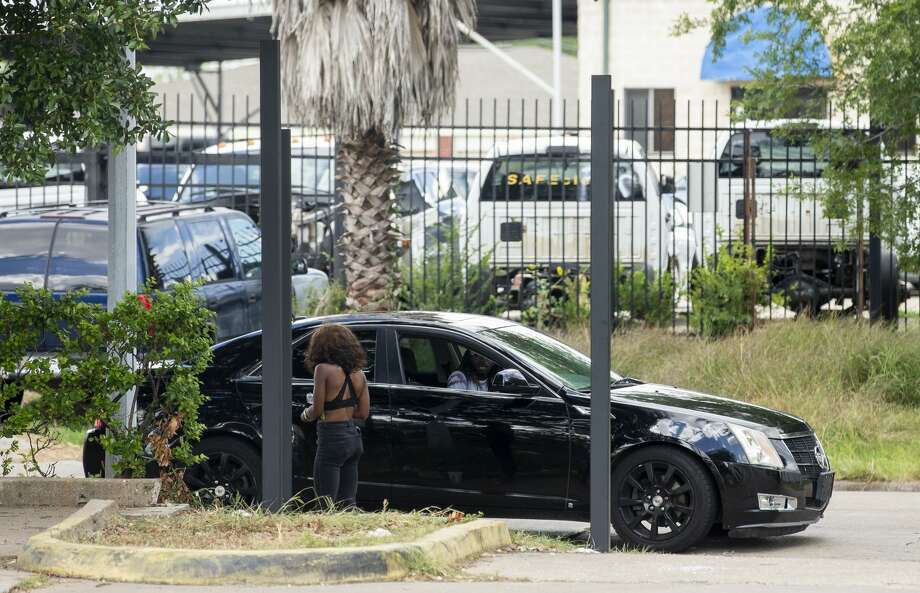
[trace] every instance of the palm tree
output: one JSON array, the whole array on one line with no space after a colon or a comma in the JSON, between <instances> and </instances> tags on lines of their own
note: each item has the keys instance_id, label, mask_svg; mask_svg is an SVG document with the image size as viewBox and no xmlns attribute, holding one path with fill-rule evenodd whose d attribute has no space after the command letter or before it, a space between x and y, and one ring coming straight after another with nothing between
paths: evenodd
<instances>
[{"instance_id":1,"label":"palm tree","mask_svg":"<svg viewBox=\"0 0 920 593\"><path fill-rule=\"evenodd\" d=\"M396 136L404 123L426 123L453 104L457 69L457 47L461 33L457 22L475 28L475 0L275 0L273 6L273 31L281 41L283 85L288 113L306 124L330 128L338 140L339 185L345 211L345 228L341 247L344 253L348 307L366 310L390 307L398 282L397 260L398 234L393 223L394 200L391 189L398 180Z\"/></svg>"}]
</instances>

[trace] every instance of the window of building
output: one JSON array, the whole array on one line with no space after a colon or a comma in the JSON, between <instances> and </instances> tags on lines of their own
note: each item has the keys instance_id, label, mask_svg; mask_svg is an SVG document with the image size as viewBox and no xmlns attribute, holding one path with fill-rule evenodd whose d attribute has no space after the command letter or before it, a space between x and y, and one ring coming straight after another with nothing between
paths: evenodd
<instances>
[{"instance_id":1,"label":"window of building","mask_svg":"<svg viewBox=\"0 0 920 593\"><path fill-rule=\"evenodd\" d=\"M674 89L625 89L623 123L625 137L637 141L644 149L659 152L673 152L675 143L676 110Z\"/></svg>"}]
</instances>

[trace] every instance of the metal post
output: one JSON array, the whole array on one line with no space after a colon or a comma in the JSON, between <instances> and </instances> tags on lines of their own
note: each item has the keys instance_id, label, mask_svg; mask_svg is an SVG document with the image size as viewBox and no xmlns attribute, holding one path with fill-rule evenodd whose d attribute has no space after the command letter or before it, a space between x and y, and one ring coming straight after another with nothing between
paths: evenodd
<instances>
[{"instance_id":1,"label":"metal post","mask_svg":"<svg viewBox=\"0 0 920 593\"><path fill-rule=\"evenodd\" d=\"M262 284L263 332L262 337L263 378L262 397L262 500L267 509L277 511L291 497L292 481L291 327L290 206L290 157L284 158L282 149L280 60L280 48L278 40L264 40L260 42L261 170ZM288 155L290 148L289 130L286 136ZM288 177L285 184L283 176L286 172Z\"/></svg>"},{"instance_id":2,"label":"metal post","mask_svg":"<svg viewBox=\"0 0 920 593\"><path fill-rule=\"evenodd\" d=\"M559 128L562 122L561 71L562 41L562 4L561 0L553 0L552 5L553 62L553 90L552 127Z\"/></svg>"},{"instance_id":3,"label":"metal post","mask_svg":"<svg viewBox=\"0 0 920 593\"><path fill-rule=\"evenodd\" d=\"M343 206L343 200L338 182L335 182L334 191L334 200L335 208L332 221L332 255L333 278L340 288L346 288L345 260L342 245L342 238L344 234L345 214ZM335 174L335 179L338 180L342 165L340 159L336 157L334 165L336 169ZM338 137L336 140L336 151L341 144Z\"/></svg>"},{"instance_id":4,"label":"metal post","mask_svg":"<svg viewBox=\"0 0 920 593\"><path fill-rule=\"evenodd\" d=\"M123 147L110 147L107 168L108 230L107 307L110 312L127 292L137 290L137 238L136 215L136 146L130 145ZM134 394L132 390L122 396L119 405L119 416L122 426L128 427L133 424L132 414ZM114 477L113 456L106 454L105 465L105 477ZM125 50L126 58L133 67L135 62L134 51ZM133 123L128 118L127 122L130 127Z\"/></svg>"},{"instance_id":5,"label":"metal post","mask_svg":"<svg viewBox=\"0 0 920 593\"><path fill-rule=\"evenodd\" d=\"M610 74L609 58L610 48L610 0L602 0L603 7L602 11L603 13L602 54L602 72L605 74Z\"/></svg>"},{"instance_id":6,"label":"metal post","mask_svg":"<svg viewBox=\"0 0 920 593\"><path fill-rule=\"evenodd\" d=\"M883 319L882 294L883 290L882 281L882 250L881 239L877 231L880 220L877 198L870 201L869 210L869 256L868 260L869 282L869 317L871 322L876 322Z\"/></svg>"},{"instance_id":7,"label":"metal post","mask_svg":"<svg viewBox=\"0 0 920 593\"><path fill-rule=\"evenodd\" d=\"M610 548L610 457L611 451L610 428L610 375L612 314L613 236L613 104L612 79L610 75L593 75L592 80L591 133L591 388L590 455L590 519L593 544L598 551L607 552Z\"/></svg>"}]
</instances>

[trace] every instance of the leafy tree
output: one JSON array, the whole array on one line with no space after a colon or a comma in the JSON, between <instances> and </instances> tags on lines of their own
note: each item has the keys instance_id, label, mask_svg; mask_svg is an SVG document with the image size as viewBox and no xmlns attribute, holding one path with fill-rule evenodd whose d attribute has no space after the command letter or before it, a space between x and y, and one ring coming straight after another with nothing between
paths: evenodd
<instances>
[{"instance_id":1,"label":"leafy tree","mask_svg":"<svg viewBox=\"0 0 920 593\"><path fill-rule=\"evenodd\" d=\"M460 38L459 21L472 29L475 19L475 0L274 0L273 29L280 38L285 95L290 112L305 124L330 128L338 139L337 163L341 168L341 192L346 213L343 246L347 284L347 306L354 309L392 308L398 291L397 246L398 235L393 226L393 202L390 190L399 177L396 136L405 122L425 123L452 104L457 74L457 46Z\"/></svg>"},{"instance_id":2,"label":"leafy tree","mask_svg":"<svg viewBox=\"0 0 920 593\"><path fill-rule=\"evenodd\" d=\"M829 161L823 175L827 183L824 204L829 216L842 218L855 225L855 231L862 237L865 212L873 212L864 222L886 242L897 247L902 258L915 266L920 262L920 241L915 240L920 224L920 183L917 167L906 166L904 140L917 137L920 118L920 45L916 41L916 24L920 18L920 1L910 0L711 0L713 7L708 19L693 19L684 14L674 26L677 34L699 27L709 27L717 57L721 54L728 34L746 31L744 39L760 41L765 47L742 100L736 106L736 114L747 119L772 119L784 116L804 101L812 100L814 94L802 91L809 88L826 92L830 100L828 115L837 130L807 131L815 146ZM747 29L754 10L766 10L771 30L758 32ZM825 43L831 55L831 68L816 58ZM800 134L802 127L792 125L785 133Z\"/></svg>"},{"instance_id":3,"label":"leafy tree","mask_svg":"<svg viewBox=\"0 0 920 593\"><path fill-rule=\"evenodd\" d=\"M54 149L73 151L108 143L117 147L137 142L148 133L162 139L166 134L166 123L160 120L154 94L149 91L154 82L126 59L124 48L139 50L146 48L146 42L177 21L179 14L201 12L207 0L17 0L0 2L0 162L5 176L35 182L43 179L45 166L53 160ZM134 120L133 126L126 123L124 113Z\"/></svg>"}]
</instances>

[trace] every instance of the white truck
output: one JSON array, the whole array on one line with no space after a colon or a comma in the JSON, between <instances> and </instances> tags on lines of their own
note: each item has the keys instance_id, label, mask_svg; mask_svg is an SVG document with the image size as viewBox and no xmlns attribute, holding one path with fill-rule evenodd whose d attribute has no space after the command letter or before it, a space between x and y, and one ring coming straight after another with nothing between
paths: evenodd
<instances>
[{"instance_id":1,"label":"white truck","mask_svg":"<svg viewBox=\"0 0 920 593\"><path fill-rule=\"evenodd\" d=\"M737 129L718 132L712 153L703 159L688 164L687 190L689 211L696 217L695 233L703 264L722 245L741 244L746 217L749 225L748 240L753 244L757 258L762 262L771 254L770 279L772 292L783 295L786 307L796 312L816 313L829 304L850 306L857 301L858 238L852 234L842 220L829 218L822 207L822 194L827 184L821 179L828 157L815 151L807 133L789 134L789 123L808 124L818 130L828 128L829 122L818 121L800 122L778 120L769 122L748 122ZM890 249L883 247L881 278L882 298L880 311L885 318L896 318L898 304L905 294L898 276L898 259ZM868 238L864 238L864 260L868 269ZM745 204L745 183L749 187L747 211ZM868 273L864 271L864 287L868 287Z\"/></svg>"},{"instance_id":2,"label":"white truck","mask_svg":"<svg viewBox=\"0 0 920 593\"><path fill-rule=\"evenodd\" d=\"M536 276L586 268L590 265L591 214L590 195L590 138L569 136L546 137L497 143L485 158L476 160L469 193L465 198L456 198L402 219L400 225L413 261L434 251L446 254L449 249L431 242L438 234L433 229L448 220L457 221L459 240L469 261L474 262L489 254L498 293L517 293L508 304L525 307L536 288ZM614 140L615 236L614 259L622 268L652 272L665 269L674 275L678 287L687 285L689 270L696 257L695 233L689 230L693 222L684 205L675 206L673 193L663 194L658 174L637 142L618 138Z\"/></svg>"}]
</instances>

